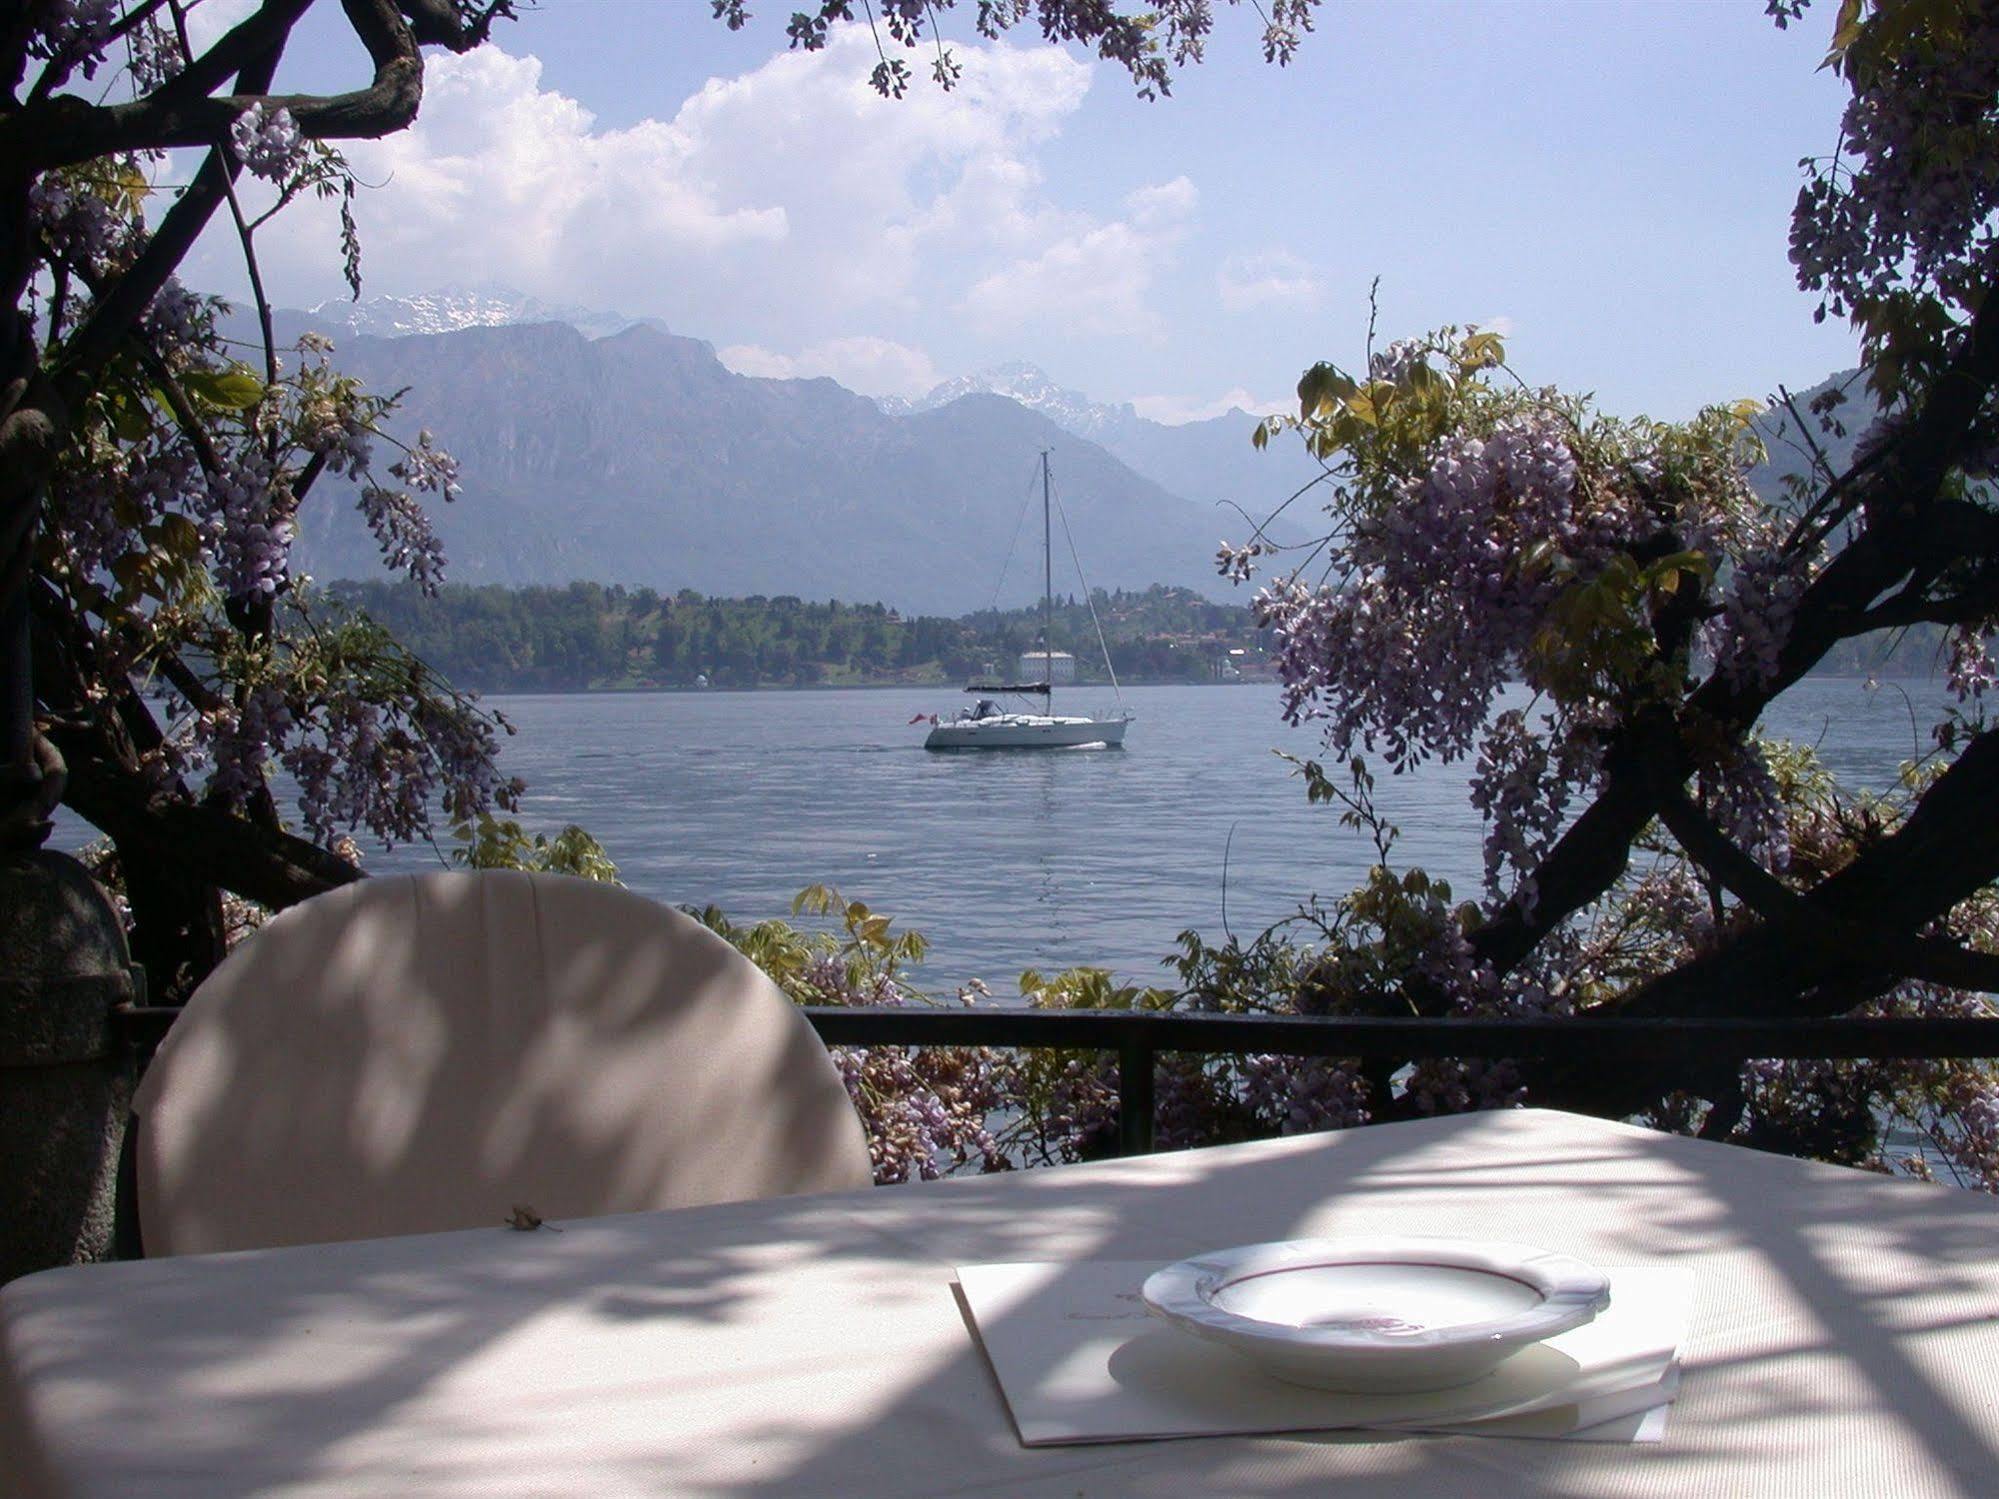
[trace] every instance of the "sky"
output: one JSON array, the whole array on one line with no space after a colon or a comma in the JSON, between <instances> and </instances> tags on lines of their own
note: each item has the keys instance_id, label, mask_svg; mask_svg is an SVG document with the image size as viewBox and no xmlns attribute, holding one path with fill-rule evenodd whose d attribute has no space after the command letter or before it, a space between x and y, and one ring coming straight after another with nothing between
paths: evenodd
<instances>
[{"instance_id":1,"label":"sky","mask_svg":"<svg viewBox=\"0 0 1999 1499\"><path fill-rule=\"evenodd\" d=\"M1282 408L1310 363L1363 364L1374 283L1377 344L1453 322L1498 328L1522 377L1594 394L1610 413L1681 419L1705 404L1810 384L1857 361L1844 325L1816 325L1785 254L1801 159L1831 151L1844 94L1822 61L1834 8L1827 2L1780 32L1754 0L1327 0L1299 58L1283 69L1262 62L1255 8L1222 5L1207 61L1178 74L1170 99L1140 101L1123 70L1019 29L997 46L975 37L969 0L942 18L965 75L951 94L920 81L902 101L881 100L866 84L876 45L866 26L843 27L823 53L789 52L782 28L794 0L763 0L741 33L710 20L708 0L544 0L475 54L431 53L420 120L384 142L352 143L367 295L410 295L452 286L498 285L558 303L659 318L749 375L830 376L866 394L919 396L937 381L1013 359L1037 363L1061 384L1163 421ZM302 202L261 231L260 258L274 301L304 306L344 294L331 210ZM297 33L278 87L318 91L359 86L367 63L330 0ZM236 250L218 234L197 248L183 279L227 294L243 284ZM215 28L250 0L205 0L196 17Z\"/></svg>"}]
</instances>

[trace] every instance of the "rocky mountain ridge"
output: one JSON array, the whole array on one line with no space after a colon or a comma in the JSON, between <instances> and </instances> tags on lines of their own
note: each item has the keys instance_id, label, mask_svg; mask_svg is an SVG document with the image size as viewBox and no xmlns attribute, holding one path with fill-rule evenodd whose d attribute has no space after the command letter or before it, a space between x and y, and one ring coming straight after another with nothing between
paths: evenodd
<instances>
[{"instance_id":1,"label":"rocky mountain ridge","mask_svg":"<svg viewBox=\"0 0 1999 1499\"><path fill-rule=\"evenodd\" d=\"M590 337L610 336L642 320L616 313L550 303L503 286L449 287L410 297L379 296L355 300L340 298L322 302L302 313L330 335L353 334L387 338L441 334L470 328L551 322L567 324Z\"/></svg>"},{"instance_id":2,"label":"rocky mountain ridge","mask_svg":"<svg viewBox=\"0 0 1999 1499\"><path fill-rule=\"evenodd\" d=\"M1060 385L1033 362L1013 361L939 383L921 398L872 397L884 413L895 418L937 410L967 395L996 395L1040 414L1066 432L1104 446L1129 467L1170 492L1195 500L1235 502L1258 515L1257 503L1282 487L1274 506L1318 471L1299 446L1282 444L1271 454L1256 454L1250 442L1258 416L1238 410L1207 420L1169 426L1140 416L1130 403L1103 403ZM299 315L329 334L395 338L453 332L470 328L549 322L567 324L591 338L610 336L643 321L666 332L665 324L615 313L549 304L506 287L449 288L413 297L374 297L358 303L332 300Z\"/></svg>"},{"instance_id":3,"label":"rocky mountain ridge","mask_svg":"<svg viewBox=\"0 0 1999 1499\"><path fill-rule=\"evenodd\" d=\"M1071 542L1090 586L1140 588L1159 582L1189 586L1218 599L1247 597L1214 575L1215 547L1246 530L1236 514L1164 489L1106 451L1009 399L979 393L899 418L830 380L764 380L728 371L708 344L641 323L596 341L561 323L473 326L438 334L385 338L337 332L336 364L374 389L409 389L397 429L407 439L426 427L462 462L463 499L432 508L454 582L563 583L576 579L731 595L834 597L952 615L1038 597L1038 454L1050 452L1059 507L1055 545L1057 589L1079 593ZM375 546L351 505L312 503L301 512L300 565L320 578L379 576ZM284 313L278 324L286 340L321 324L312 314Z\"/></svg>"}]
</instances>

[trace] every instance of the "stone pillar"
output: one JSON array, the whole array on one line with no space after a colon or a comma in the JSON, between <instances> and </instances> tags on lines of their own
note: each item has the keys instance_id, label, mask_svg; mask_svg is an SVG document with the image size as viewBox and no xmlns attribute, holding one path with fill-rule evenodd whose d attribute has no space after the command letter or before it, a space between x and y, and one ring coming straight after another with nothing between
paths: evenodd
<instances>
[{"instance_id":1,"label":"stone pillar","mask_svg":"<svg viewBox=\"0 0 1999 1499\"><path fill-rule=\"evenodd\" d=\"M31 852L0 853L0 1283L38 1269L111 1257L117 1170L133 1084L133 1058L113 1012L138 997L123 926L108 897L76 859L40 848Z\"/></svg>"}]
</instances>

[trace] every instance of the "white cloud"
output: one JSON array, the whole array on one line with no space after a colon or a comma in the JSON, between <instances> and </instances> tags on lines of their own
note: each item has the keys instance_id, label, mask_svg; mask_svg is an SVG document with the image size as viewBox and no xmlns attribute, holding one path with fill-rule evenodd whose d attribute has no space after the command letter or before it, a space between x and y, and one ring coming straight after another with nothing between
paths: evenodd
<instances>
[{"instance_id":1,"label":"white cloud","mask_svg":"<svg viewBox=\"0 0 1999 1499\"><path fill-rule=\"evenodd\" d=\"M1255 255L1235 255L1224 261L1217 271L1217 291L1224 307L1234 312L1265 306L1309 306L1317 304L1324 288L1308 263L1286 251L1278 250Z\"/></svg>"},{"instance_id":2,"label":"white cloud","mask_svg":"<svg viewBox=\"0 0 1999 1499\"><path fill-rule=\"evenodd\" d=\"M1165 183L1140 188L1127 196L1125 203L1133 223L1139 227L1169 229L1176 228L1192 216L1198 205L1199 196L1194 184L1184 175Z\"/></svg>"},{"instance_id":3,"label":"white cloud","mask_svg":"<svg viewBox=\"0 0 1999 1499\"><path fill-rule=\"evenodd\" d=\"M199 0L186 10L189 41L197 56L258 8L259 0Z\"/></svg>"},{"instance_id":4,"label":"white cloud","mask_svg":"<svg viewBox=\"0 0 1999 1499\"><path fill-rule=\"evenodd\" d=\"M943 377L924 350L875 336L854 336L823 341L790 356L755 345L735 345L718 350L721 361L738 374L779 379L830 377L850 389L871 396L892 395L913 398L927 394Z\"/></svg>"},{"instance_id":5,"label":"white cloud","mask_svg":"<svg viewBox=\"0 0 1999 1499\"><path fill-rule=\"evenodd\" d=\"M347 152L361 180L384 184L359 200L365 267L378 273L380 291L420 291L447 282L502 282L551 299L607 291L599 305L617 306L617 293L635 288L645 266L682 257L703 257L784 239L789 227L782 205L730 203L697 169L697 143L682 127L648 120L621 131L597 131L592 114L573 99L540 89L541 63L488 46L461 57L435 54L427 64L425 104L417 126L381 141L355 143ZM293 259L312 252L294 232L284 246Z\"/></svg>"},{"instance_id":6,"label":"white cloud","mask_svg":"<svg viewBox=\"0 0 1999 1499\"><path fill-rule=\"evenodd\" d=\"M680 328L774 348L829 346L860 325L894 332L891 315L940 314L994 267L1039 257L1096 227L1048 203L1036 154L1080 107L1092 68L1055 47L959 46L964 78L951 93L919 88L899 102L880 99L866 83L874 48L865 27L839 28L823 52L783 52L741 77L711 80L666 119L607 129L579 101L544 87L540 62L489 45L465 56L429 54L423 112L408 132L347 148L364 189L357 203L369 293L409 294L448 284L504 284L549 300L660 316ZM281 301L319 300L337 288L337 230L329 206L300 202L271 225L259 242L266 273ZM1172 220L1192 185L1168 183L1141 196L1132 220ZM230 278L230 251L218 235L188 279L212 284Z\"/></svg>"},{"instance_id":7,"label":"white cloud","mask_svg":"<svg viewBox=\"0 0 1999 1499\"><path fill-rule=\"evenodd\" d=\"M1516 324L1514 319L1505 315L1497 315L1480 320L1472 326L1479 330L1492 332L1503 338L1511 338L1515 332Z\"/></svg>"},{"instance_id":8,"label":"white cloud","mask_svg":"<svg viewBox=\"0 0 1999 1499\"><path fill-rule=\"evenodd\" d=\"M1088 334L1160 336L1164 324L1147 300L1158 272L1168 263L1196 208L1199 194L1187 178L1135 190L1125 201L1126 217L1109 221L1078 220L1074 228L1037 251L986 274L974 283L960 306L982 327L993 330L1052 326Z\"/></svg>"},{"instance_id":9,"label":"white cloud","mask_svg":"<svg viewBox=\"0 0 1999 1499\"><path fill-rule=\"evenodd\" d=\"M1178 425L1222 416L1233 410L1241 410L1258 417L1285 411L1295 405L1295 399L1258 397L1240 386L1214 398L1157 395L1136 397L1130 402L1140 416L1167 425Z\"/></svg>"}]
</instances>

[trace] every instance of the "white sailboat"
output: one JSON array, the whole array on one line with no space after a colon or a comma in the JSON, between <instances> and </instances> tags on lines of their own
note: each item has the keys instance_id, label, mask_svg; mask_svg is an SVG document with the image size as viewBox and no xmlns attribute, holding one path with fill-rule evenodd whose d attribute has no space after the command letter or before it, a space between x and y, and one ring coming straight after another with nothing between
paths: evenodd
<instances>
[{"instance_id":1,"label":"white sailboat","mask_svg":"<svg viewBox=\"0 0 1999 1499\"><path fill-rule=\"evenodd\" d=\"M1134 715L1122 705L1110 716L1053 714L1052 585L1051 484L1047 451L1041 454L1044 534L1044 583L1040 681L970 683L964 691L980 695L975 705L946 720L933 719L924 747L931 750L1121 747L1127 727ZM1001 709L995 697L1022 697L1030 706L1021 711ZM1105 651L1105 663L1114 693L1117 685ZM1041 712L1031 706L1035 698L1041 699ZM1022 657L1023 669L1033 656Z\"/></svg>"}]
</instances>

